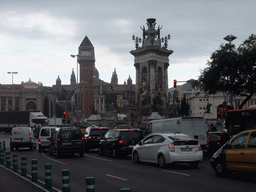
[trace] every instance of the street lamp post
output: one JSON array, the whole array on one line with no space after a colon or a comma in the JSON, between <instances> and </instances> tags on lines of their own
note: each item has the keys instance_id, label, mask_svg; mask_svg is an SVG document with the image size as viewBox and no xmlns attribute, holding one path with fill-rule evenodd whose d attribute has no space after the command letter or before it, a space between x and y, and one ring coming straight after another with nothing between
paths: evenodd
<instances>
[{"instance_id":1,"label":"street lamp post","mask_svg":"<svg viewBox=\"0 0 256 192\"><path fill-rule=\"evenodd\" d=\"M18 74L18 72L7 72L8 74L12 74L12 105L11 109L13 112L13 74Z\"/></svg>"},{"instance_id":2,"label":"street lamp post","mask_svg":"<svg viewBox=\"0 0 256 192\"><path fill-rule=\"evenodd\" d=\"M229 42L229 51L231 54L231 42L237 38L236 36L232 35L227 35L227 36L223 38L225 40ZM230 101L229 101L232 106L233 106L233 93L231 93L230 96ZM225 101L225 105L227 105L226 100ZM228 106L223 106L226 107Z\"/></svg>"}]
</instances>

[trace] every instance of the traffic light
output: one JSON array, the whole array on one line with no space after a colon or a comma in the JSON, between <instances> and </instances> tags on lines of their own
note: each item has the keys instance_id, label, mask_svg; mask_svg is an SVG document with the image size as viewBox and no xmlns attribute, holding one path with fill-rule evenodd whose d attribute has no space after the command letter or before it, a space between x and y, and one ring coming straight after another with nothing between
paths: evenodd
<instances>
[{"instance_id":1,"label":"traffic light","mask_svg":"<svg viewBox=\"0 0 256 192\"><path fill-rule=\"evenodd\" d=\"M177 84L177 80L175 78L174 81L174 86L173 84L174 88L176 88Z\"/></svg>"},{"instance_id":2,"label":"traffic light","mask_svg":"<svg viewBox=\"0 0 256 192\"><path fill-rule=\"evenodd\" d=\"M71 113L67 113L67 119L70 120L71 118Z\"/></svg>"},{"instance_id":3,"label":"traffic light","mask_svg":"<svg viewBox=\"0 0 256 192\"><path fill-rule=\"evenodd\" d=\"M110 86L111 86L111 90L114 90L113 83L111 83Z\"/></svg>"},{"instance_id":4,"label":"traffic light","mask_svg":"<svg viewBox=\"0 0 256 192\"><path fill-rule=\"evenodd\" d=\"M66 112L64 110L63 115L63 119L66 119Z\"/></svg>"}]
</instances>

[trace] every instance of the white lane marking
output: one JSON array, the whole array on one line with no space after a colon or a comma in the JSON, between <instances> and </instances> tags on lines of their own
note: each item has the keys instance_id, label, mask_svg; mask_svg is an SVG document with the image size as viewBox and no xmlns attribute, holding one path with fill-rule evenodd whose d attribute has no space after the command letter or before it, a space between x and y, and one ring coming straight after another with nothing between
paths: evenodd
<instances>
[{"instance_id":1,"label":"white lane marking","mask_svg":"<svg viewBox=\"0 0 256 192\"><path fill-rule=\"evenodd\" d=\"M108 174L105 175L111 177L125 181L127 181L127 179L115 176Z\"/></svg>"},{"instance_id":2,"label":"white lane marking","mask_svg":"<svg viewBox=\"0 0 256 192\"><path fill-rule=\"evenodd\" d=\"M66 165L68 163L66 163L59 161L56 160L48 157L46 156L42 153L41 153L44 157L53 161Z\"/></svg>"},{"instance_id":3,"label":"white lane marking","mask_svg":"<svg viewBox=\"0 0 256 192\"><path fill-rule=\"evenodd\" d=\"M93 156L87 155L85 153L85 156L97 159L106 161L110 162L114 162L112 160L101 158Z\"/></svg>"},{"instance_id":4,"label":"white lane marking","mask_svg":"<svg viewBox=\"0 0 256 192\"><path fill-rule=\"evenodd\" d=\"M191 175L187 174L178 172L171 171L163 170L162 171L170 173L179 174L179 175L188 176L189 177Z\"/></svg>"}]
</instances>

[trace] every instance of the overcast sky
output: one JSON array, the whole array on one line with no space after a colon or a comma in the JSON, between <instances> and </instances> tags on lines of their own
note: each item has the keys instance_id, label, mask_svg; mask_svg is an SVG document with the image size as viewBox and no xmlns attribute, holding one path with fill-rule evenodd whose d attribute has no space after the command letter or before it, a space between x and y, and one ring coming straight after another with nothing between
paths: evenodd
<instances>
[{"instance_id":1,"label":"overcast sky","mask_svg":"<svg viewBox=\"0 0 256 192\"><path fill-rule=\"evenodd\" d=\"M233 42L237 47L252 34L256 32L256 0L250 0L140 0L23 0L0 0L0 54L1 62L0 84L12 84L12 77L7 72L18 72L13 78L14 85L30 79L36 83L41 82L45 86L51 86L56 83L56 78L60 77L63 84L70 84L70 77L73 68L77 74L76 58L72 58L69 54L78 54L78 47L87 35L94 47L96 60L95 65L99 72L100 79L110 83L112 74L115 67L118 77L118 83L123 84L130 76L135 84L135 75L134 58L129 52L135 49L135 44L132 40L132 34L142 38L142 31L139 27L144 25L147 29L146 18L156 18L156 27L162 26L161 36L172 35L168 43L168 49L175 51L170 55L168 72L169 80L169 87L173 87L173 80L184 81L192 78L197 79L200 74L200 70L204 69L212 53L219 48L221 44L227 43L223 38L230 34L238 37Z\"/></svg>"}]
</instances>

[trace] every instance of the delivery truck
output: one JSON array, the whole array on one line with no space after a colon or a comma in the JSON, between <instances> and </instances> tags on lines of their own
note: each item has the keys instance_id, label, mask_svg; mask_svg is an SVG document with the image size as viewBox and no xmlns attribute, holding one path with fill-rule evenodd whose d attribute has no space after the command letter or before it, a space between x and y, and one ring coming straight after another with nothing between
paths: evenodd
<instances>
[{"instance_id":1,"label":"delivery truck","mask_svg":"<svg viewBox=\"0 0 256 192\"><path fill-rule=\"evenodd\" d=\"M43 126L47 126L48 124L48 119L42 112L38 111L4 111L0 112L0 131L11 132L12 128L15 127L30 127L35 131L33 132L38 133L39 132L41 127Z\"/></svg>"},{"instance_id":2,"label":"delivery truck","mask_svg":"<svg viewBox=\"0 0 256 192\"><path fill-rule=\"evenodd\" d=\"M180 118L175 118L156 120L150 121L147 126L145 132L146 134L155 133L182 133L186 134L199 141L201 146L204 150L208 150L207 140L208 134L208 129L209 129L207 124L204 120L203 117L178 117Z\"/></svg>"}]
</instances>

